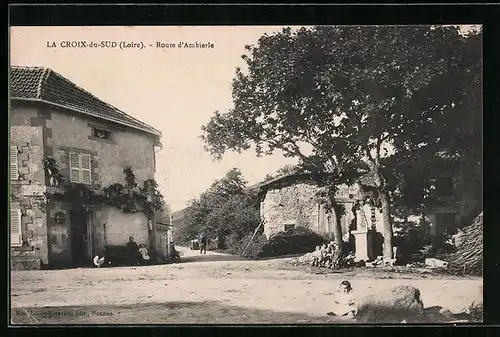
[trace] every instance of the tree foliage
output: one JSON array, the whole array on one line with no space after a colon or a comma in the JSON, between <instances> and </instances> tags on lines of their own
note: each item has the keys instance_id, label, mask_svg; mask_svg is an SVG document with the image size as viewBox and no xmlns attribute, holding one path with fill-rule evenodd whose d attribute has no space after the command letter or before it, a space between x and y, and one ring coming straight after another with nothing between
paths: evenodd
<instances>
[{"instance_id":1,"label":"tree foliage","mask_svg":"<svg viewBox=\"0 0 500 337\"><path fill-rule=\"evenodd\" d=\"M240 238L251 232L257 227L260 220L259 216L257 199L253 196L245 193L245 189L246 183L239 169L234 168L227 173L224 177L216 181L197 199L193 199L185 215L185 220L187 224L184 235L188 238L197 238L201 233L205 233L208 237L219 240L219 248L225 248L225 238L231 234Z\"/></svg>"},{"instance_id":2,"label":"tree foliage","mask_svg":"<svg viewBox=\"0 0 500 337\"><path fill-rule=\"evenodd\" d=\"M391 199L397 189L398 173L415 176L415 171L403 169L406 163L416 163L431 160L442 148L451 155L468 147L464 120L480 102L481 59L480 54L481 33L465 37L457 27L447 26L321 26L296 30L287 28L276 34L262 36L254 46L246 46L247 53L243 57L248 69L237 69L232 88L234 107L225 113L216 112L207 124L202 127L206 149L216 158L220 158L227 150L242 151L254 147L258 155L271 154L278 150L288 157L298 158L301 168L314 172L325 172L335 179L328 184L332 186L337 182L349 183L359 175L359 161L367 165L378 194L377 202L381 205L384 217L384 256L392 257Z\"/></svg>"},{"instance_id":3,"label":"tree foliage","mask_svg":"<svg viewBox=\"0 0 500 337\"><path fill-rule=\"evenodd\" d=\"M273 173L269 173L264 177L263 181L266 181L271 180L275 178L287 175L292 175L295 173L300 173L300 168L296 165L288 164L283 166L278 169Z\"/></svg>"}]
</instances>

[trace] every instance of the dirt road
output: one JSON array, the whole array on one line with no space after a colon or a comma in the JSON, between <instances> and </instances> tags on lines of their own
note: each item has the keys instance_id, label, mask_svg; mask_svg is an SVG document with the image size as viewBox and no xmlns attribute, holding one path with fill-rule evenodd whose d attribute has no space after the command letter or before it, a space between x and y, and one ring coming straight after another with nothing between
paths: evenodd
<instances>
[{"instance_id":1,"label":"dirt road","mask_svg":"<svg viewBox=\"0 0 500 337\"><path fill-rule=\"evenodd\" d=\"M371 293L400 284L414 285L420 289L426 307L438 305L449 308L453 313L461 312L471 304L482 300L482 278L447 278L425 275L383 274L376 276L366 271L346 274L319 274L302 267L293 267L284 259L257 261L244 260L238 257L210 252L200 257L199 252L180 247L182 263L177 264L137 267L101 268L86 268L46 271L13 271L11 275L11 302L13 323L106 323L110 324L171 323L179 324L204 323L324 323L336 321L324 315L331 307L333 293L341 280L349 278L357 295Z\"/></svg>"}]
</instances>

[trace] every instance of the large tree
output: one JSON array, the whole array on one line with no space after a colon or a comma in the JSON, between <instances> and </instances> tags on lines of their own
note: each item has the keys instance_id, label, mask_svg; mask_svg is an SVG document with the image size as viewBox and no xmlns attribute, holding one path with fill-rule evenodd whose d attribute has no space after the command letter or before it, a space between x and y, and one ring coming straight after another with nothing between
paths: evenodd
<instances>
[{"instance_id":1,"label":"large tree","mask_svg":"<svg viewBox=\"0 0 500 337\"><path fill-rule=\"evenodd\" d=\"M184 234L192 238L204 233L213 239L218 238L219 248L224 248L225 238L230 234L236 234L241 237L251 232L259 224L259 215L255 198L244 191L246 183L239 169L234 168L226 173L224 177L214 182L206 191L201 194L199 198L191 201L190 206L186 211L185 218L187 225Z\"/></svg>"},{"instance_id":2,"label":"large tree","mask_svg":"<svg viewBox=\"0 0 500 337\"><path fill-rule=\"evenodd\" d=\"M335 178L328 184L339 182L351 183L359 174L358 166L361 160L367 166L377 192L376 200L383 210L384 257L392 258L391 198L395 185L388 182L392 167L436 151L453 131L439 125L440 120L455 124L465 113L463 108L464 92L467 88L462 86L470 71L477 71L478 54L470 51L472 38L464 36L457 27L405 26L322 26L295 30L287 28L275 34L262 36L254 46L246 46L247 53L243 57L248 69L237 69L232 86L234 108L224 113L217 112L203 128L203 138L207 149L217 159L228 150L242 151L254 146L257 155L270 154L279 149L287 157L296 157L303 168L313 172L326 173ZM328 193L332 200L335 193Z\"/></svg>"}]
</instances>

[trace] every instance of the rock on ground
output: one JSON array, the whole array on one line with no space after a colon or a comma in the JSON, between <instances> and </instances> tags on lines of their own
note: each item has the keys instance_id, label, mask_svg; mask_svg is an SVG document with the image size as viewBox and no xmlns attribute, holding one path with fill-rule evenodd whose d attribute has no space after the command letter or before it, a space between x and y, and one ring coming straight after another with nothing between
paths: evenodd
<instances>
[{"instance_id":1,"label":"rock on ground","mask_svg":"<svg viewBox=\"0 0 500 337\"><path fill-rule=\"evenodd\" d=\"M410 323L415 320L416 317L421 316L424 312L420 290L411 286L397 286L390 289L362 298L358 307L358 322L365 323L400 323L405 320Z\"/></svg>"}]
</instances>

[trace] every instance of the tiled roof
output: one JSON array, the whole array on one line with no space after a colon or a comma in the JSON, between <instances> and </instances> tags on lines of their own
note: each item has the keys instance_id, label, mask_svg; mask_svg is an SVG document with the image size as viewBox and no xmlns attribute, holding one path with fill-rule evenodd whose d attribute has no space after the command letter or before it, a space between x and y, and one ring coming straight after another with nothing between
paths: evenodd
<instances>
[{"instance_id":1,"label":"tiled roof","mask_svg":"<svg viewBox=\"0 0 500 337\"><path fill-rule=\"evenodd\" d=\"M61 75L48 68L34 67L22 67L12 66L10 76L10 95L11 99L31 99L53 104L78 112L96 117L144 131L161 137L161 132L150 126L132 117L115 107L103 101L75 84Z\"/></svg>"},{"instance_id":2,"label":"tiled roof","mask_svg":"<svg viewBox=\"0 0 500 337\"><path fill-rule=\"evenodd\" d=\"M300 182L314 182L310 174L304 173L294 173L292 174L287 174L276 177L275 178L252 185L246 188L246 191L261 191L269 188L270 185L281 184L279 183L294 184ZM377 187L374 177L372 173L365 173L354 181L366 187Z\"/></svg>"}]
</instances>

